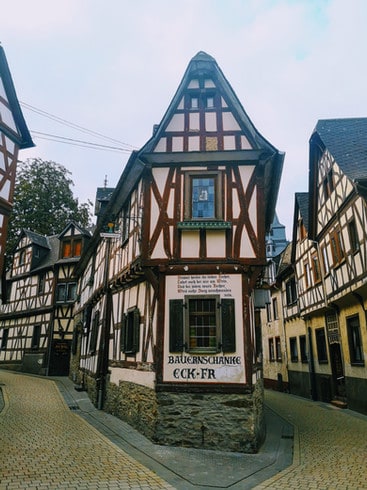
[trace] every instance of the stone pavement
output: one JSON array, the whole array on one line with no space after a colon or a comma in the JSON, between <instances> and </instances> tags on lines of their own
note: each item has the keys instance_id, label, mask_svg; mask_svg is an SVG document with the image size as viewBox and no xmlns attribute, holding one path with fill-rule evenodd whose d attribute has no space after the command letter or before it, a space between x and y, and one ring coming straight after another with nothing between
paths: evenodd
<instances>
[{"instance_id":1,"label":"stone pavement","mask_svg":"<svg viewBox=\"0 0 367 490\"><path fill-rule=\"evenodd\" d=\"M180 490L228 488L232 490L261 489L347 489L352 490L367 489L366 467L367 445L367 417L322 403L314 402L290 395L266 391L267 438L259 453L251 455L183 448L172 448L154 445L126 423L93 407L85 392L76 392L73 383L67 378L42 378L0 371L0 383L4 396L4 407L0 415L0 490L37 489L153 489L168 488Z\"/></svg>"},{"instance_id":2,"label":"stone pavement","mask_svg":"<svg viewBox=\"0 0 367 490\"><path fill-rule=\"evenodd\" d=\"M325 403L313 401L290 395L266 391L266 402L269 406L293 425L295 429L294 440L294 455L293 464L287 469L255 488L259 490L268 489L283 490L294 489L301 490L306 489L329 490L367 490L367 417L356 412L340 409Z\"/></svg>"}]
</instances>

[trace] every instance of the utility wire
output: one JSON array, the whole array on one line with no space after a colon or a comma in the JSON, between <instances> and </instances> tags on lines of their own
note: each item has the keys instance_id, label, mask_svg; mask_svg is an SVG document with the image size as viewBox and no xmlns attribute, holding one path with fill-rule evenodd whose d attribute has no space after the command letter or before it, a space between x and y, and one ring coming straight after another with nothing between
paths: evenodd
<instances>
[{"instance_id":1,"label":"utility wire","mask_svg":"<svg viewBox=\"0 0 367 490\"><path fill-rule=\"evenodd\" d=\"M34 134L38 138L72 145L77 146L90 148L104 150L120 152L126 152L130 153L132 151L129 149L106 145L99 144L81 140L70 138L60 136L41 132L37 131L31 130L32 135Z\"/></svg>"},{"instance_id":2,"label":"utility wire","mask_svg":"<svg viewBox=\"0 0 367 490\"><path fill-rule=\"evenodd\" d=\"M44 117L48 118L57 122L60 124L67 126L82 132L88 134L113 142L118 143L130 148L130 150L125 149L124 151L130 151L137 148L132 145L102 134L79 125L71 122L35 107L29 104L20 101L20 105L27 109L40 115Z\"/></svg>"}]
</instances>

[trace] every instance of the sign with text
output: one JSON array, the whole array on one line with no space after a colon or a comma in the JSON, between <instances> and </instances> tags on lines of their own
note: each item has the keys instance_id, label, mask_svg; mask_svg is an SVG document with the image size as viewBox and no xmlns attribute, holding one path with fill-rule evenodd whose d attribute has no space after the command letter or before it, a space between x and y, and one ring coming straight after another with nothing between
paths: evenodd
<instances>
[{"instance_id":1,"label":"sign with text","mask_svg":"<svg viewBox=\"0 0 367 490\"><path fill-rule=\"evenodd\" d=\"M167 296L166 334L165 341L164 381L172 382L209 383L245 383L245 368L242 335L242 297L241 276L236 274L214 274L210 275L180 275L168 277L166 286ZM199 336L197 324L192 323L200 320L197 310L191 315L189 309L189 301L195 300L195 295L207 297L209 302L211 296L216 298L215 316L217 320L214 328L220 329L217 333L217 352L214 346L214 352L206 352L204 347L201 353L198 346L190 350L191 336L188 340L189 331L196 329L195 333ZM169 334L170 316L169 304L170 300L177 300L176 303L182 303L182 326L184 341L182 353L169 352ZM233 323L235 327L236 347L235 352L223 352L223 346L225 329L230 328L226 318L222 314L222 309L229 300L235 306ZM205 313L203 313L203 324L205 329ZM180 315L179 309L175 314Z\"/></svg>"}]
</instances>

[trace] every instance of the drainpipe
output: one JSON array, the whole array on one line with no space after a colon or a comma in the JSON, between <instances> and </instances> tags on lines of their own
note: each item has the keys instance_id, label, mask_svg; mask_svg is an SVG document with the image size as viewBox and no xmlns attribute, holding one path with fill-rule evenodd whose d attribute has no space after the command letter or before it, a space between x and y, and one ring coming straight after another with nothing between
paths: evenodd
<instances>
[{"instance_id":1,"label":"drainpipe","mask_svg":"<svg viewBox=\"0 0 367 490\"><path fill-rule=\"evenodd\" d=\"M308 332L309 354L309 370L310 376L311 394L312 400L316 401L317 399L317 391L316 378L314 360L313 348L312 339L312 331L311 327L306 328Z\"/></svg>"},{"instance_id":2,"label":"drainpipe","mask_svg":"<svg viewBox=\"0 0 367 490\"><path fill-rule=\"evenodd\" d=\"M103 292L105 297L105 301L103 314L98 364L99 364L99 368L97 372L98 389L97 408L102 411L106 395L108 369L109 351L110 329L110 321L112 298L110 289L108 285L110 252L111 246L111 240L113 236L107 238L104 234L106 241L105 265L103 283Z\"/></svg>"}]
</instances>

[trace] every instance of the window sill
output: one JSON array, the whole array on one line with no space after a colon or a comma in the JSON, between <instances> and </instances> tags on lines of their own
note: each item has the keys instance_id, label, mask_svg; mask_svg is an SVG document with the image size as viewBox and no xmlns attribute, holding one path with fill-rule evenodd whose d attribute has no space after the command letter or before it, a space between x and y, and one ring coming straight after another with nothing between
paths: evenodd
<instances>
[{"instance_id":1,"label":"window sill","mask_svg":"<svg viewBox=\"0 0 367 490\"><path fill-rule=\"evenodd\" d=\"M232 222L214 220L210 221L202 220L194 220L190 221L184 221L177 224L178 229L196 230L203 229L230 229L232 226Z\"/></svg>"}]
</instances>

